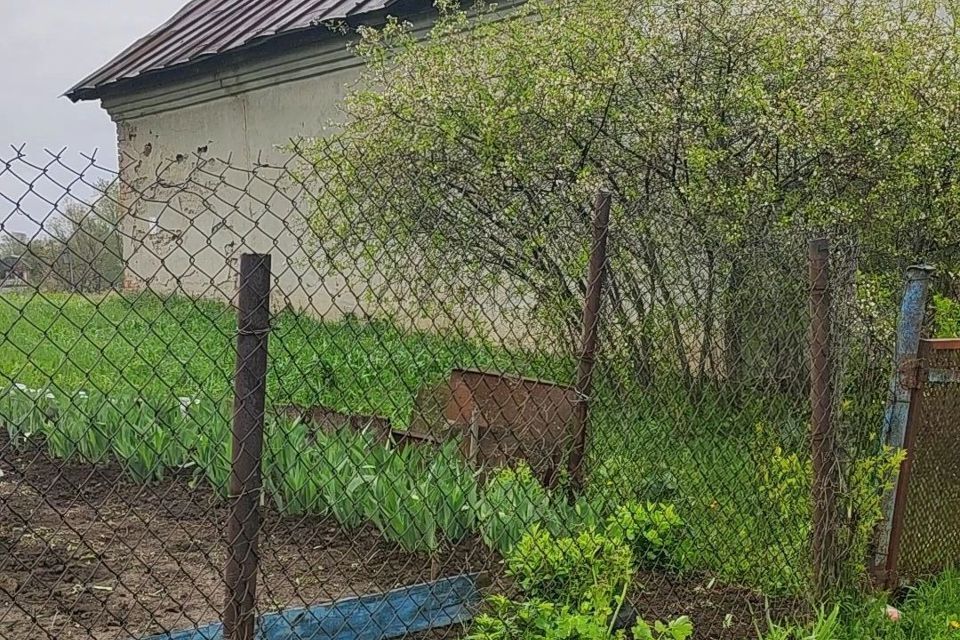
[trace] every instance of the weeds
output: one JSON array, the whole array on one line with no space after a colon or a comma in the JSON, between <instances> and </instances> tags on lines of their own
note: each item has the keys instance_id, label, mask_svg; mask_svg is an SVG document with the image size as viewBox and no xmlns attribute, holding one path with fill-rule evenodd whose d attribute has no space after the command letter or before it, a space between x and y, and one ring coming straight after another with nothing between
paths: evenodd
<instances>
[{"instance_id":1,"label":"weeds","mask_svg":"<svg viewBox=\"0 0 960 640\"><path fill-rule=\"evenodd\" d=\"M846 600L829 608L820 608L810 624L787 626L771 624L769 630L760 636L765 640L952 640L960 635L960 572L948 571L942 575L911 590L900 605L893 608L883 599L875 598Z\"/></svg>"}]
</instances>

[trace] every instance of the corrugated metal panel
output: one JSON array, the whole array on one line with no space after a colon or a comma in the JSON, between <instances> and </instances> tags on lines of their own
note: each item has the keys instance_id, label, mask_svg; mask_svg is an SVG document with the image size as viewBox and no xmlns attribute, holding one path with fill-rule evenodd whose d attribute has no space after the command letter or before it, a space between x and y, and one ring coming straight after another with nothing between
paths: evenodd
<instances>
[{"instance_id":1,"label":"corrugated metal panel","mask_svg":"<svg viewBox=\"0 0 960 640\"><path fill-rule=\"evenodd\" d=\"M342 20L386 9L399 0L192 0L161 27L136 42L103 67L71 88L66 95L75 101L96 98L100 89L115 82L135 78L144 74L196 61L204 57L224 53L252 43L257 40L319 25L326 22Z\"/></svg>"}]
</instances>

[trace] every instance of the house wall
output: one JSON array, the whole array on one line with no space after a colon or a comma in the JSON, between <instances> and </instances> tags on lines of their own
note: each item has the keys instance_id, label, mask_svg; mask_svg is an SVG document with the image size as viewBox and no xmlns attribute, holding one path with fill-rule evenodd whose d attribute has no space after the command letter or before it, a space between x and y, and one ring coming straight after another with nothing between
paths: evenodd
<instances>
[{"instance_id":1,"label":"house wall","mask_svg":"<svg viewBox=\"0 0 960 640\"><path fill-rule=\"evenodd\" d=\"M332 34L324 40L301 43L270 55L237 55L207 71L195 73L172 84L103 98L103 105L117 123L121 176L122 233L126 265L125 288L230 300L235 296L240 253L267 252L273 255L274 304L308 311L329 320L348 315L377 316L385 309L376 292L398 284L356 273L328 273L306 223L312 212L290 173L299 166L289 149L292 139L328 134L342 114L340 106L362 71L359 59L350 51L344 38ZM478 332L517 336L509 342L522 341L530 329L521 322L514 326L502 319L504 308L524 309L528 302L503 291L454 311L452 318L440 310L399 309L401 322L434 328L454 321ZM412 25L415 33L425 34L433 20L423 15ZM506 2L501 10L507 11L514 2Z\"/></svg>"},{"instance_id":2,"label":"house wall","mask_svg":"<svg viewBox=\"0 0 960 640\"><path fill-rule=\"evenodd\" d=\"M235 294L237 260L242 252L270 252L273 256L276 303L309 309L327 318L357 312L363 287L341 276L325 277L312 259L305 222L309 214L288 172L278 168L291 161L289 152L281 148L297 137L319 135L338 114L338 107L350 85L357 80L360 70L341 42L317 45L280 59L236 66L155 95L141 94L103 103L117 123L122 189L124 252L127 268L125 287L131 290L147 288L160 292L184 292L199 296L229 299Z\"/></svg>"}]
</instances>

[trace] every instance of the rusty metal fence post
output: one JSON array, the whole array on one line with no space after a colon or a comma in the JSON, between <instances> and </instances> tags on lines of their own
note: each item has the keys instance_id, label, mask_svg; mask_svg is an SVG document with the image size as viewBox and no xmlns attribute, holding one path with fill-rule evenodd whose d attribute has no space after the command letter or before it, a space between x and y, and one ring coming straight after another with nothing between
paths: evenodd
<instances>
[{"instance_id":1,"label":"rusty metal fence post","mask_svg":"<svg viewBox=\"0 0 960 640\"><path fill-rule=\"evenodd\" d=\"M594 206L594 214L591 249L586 286L585 304L583 310L581 348L575 385L576 403L573 424L574 431L572 448L568 463L572 495L579 493L584 485L583 460L585 456L589 417L589 406L599 329L599 316L606 270L611 197L609 192L599 191Z\"/></svg>"},{"instance_id":2,"label":"rusty metal fence post","mask_svg":"<svg viewBox=\"0 0 960 640\"><path fill-rule=\"evenodd\" d=\"M270 311L271 256L262 254L243 254L240 261L235 389L232 441L232 463L229 489L231 502L227 525L227 551L225 571L226 596L223 616L225 640L253 640L255 636L256 585L258 566L258 538L260 526L261 462L262 456Z\"/></svg>"},{"instance_id":3,"label":"rusty metal fence post","mask_svg":"<svg viewBox=\"0 0 960 640\"><path fill-rule=\"evenodd\" d=\"M819 597L825 596L835 588L839 579L837 536L839 521L838 507L839 471L836 437L833 419L833 373L831 347L831 302L829 262L830 246L827 239L816 239L809 242L810 302L811 331L810 336L811 366L810 394L811 410L811 449L813 472L812 492L813 512L811 551L815 594Z\"/></svg>"}]
</instances>

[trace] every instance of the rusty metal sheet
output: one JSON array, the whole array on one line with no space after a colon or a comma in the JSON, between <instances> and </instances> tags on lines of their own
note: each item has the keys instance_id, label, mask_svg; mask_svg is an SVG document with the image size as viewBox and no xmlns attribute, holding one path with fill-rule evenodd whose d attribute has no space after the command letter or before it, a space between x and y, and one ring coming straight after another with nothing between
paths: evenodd
<instances>
[{"instance_id":1,"label":"rusty metal sheet","mask_svg":"<svg viewBox=\"0 0 960 640\"><path fill-rule=\"evenodd\" d=\"M409 446L419 446L440 447L444 441L430 434L420 433L410 429L398 429L393 427L389 419L381 416L343 413L320 405L305 407L294 405L288 405L278 408L276 414L293 419L298 419L311 425L316 430L329 433L342 429L348 429L356 431L367 431L373 434L376 441L402 448Z\"/></svg>"},{"instance_id":2,"label":"rusty metal sheet","mask_svg":"<svg viewBox=\"0 0 960 640\"><path fill-rule=\"evenodd\" d=\"M410 429L443 440L453 437L462 437L461 449L466 457L482 468L493 468L526 461L544 483L554 485L569 448L569 439L575 414L576 394L572 387L547 381L475 370L457 369L452 372L448 381L436 386L423 389L418 394Z\"/></svg>"},{"instance_id":3,"label":"rusty metal sheet","mask_svg":"<svg viewBox=\"0 0 960 640\"><path fill-rule=\"evenodd\" d=\"M920 347L919 383L913 388L906 443L908 457L901 470L887 570L889 585L921 579L960 562L960 340L922 340Z\"/></svg>"},{"instance_id":4,"label":"rusty metal sheet","mask_svg":"<svg viewBox=\"0 0 960 640\"><path fill-rule=\"evenodd\" d=\"M317 27L325 23L348 19L388 9L400 0L227 0L192 0L160 27L137 41L101 68L72 87L66 95L74 101L98 98L101 89L114 83L197 61L203 58L231 51L271 37ZM431 2L422 2L429 7Z\"/></svg>"},{"instance_id":5,"label":"rusty metal sheet","mask_svg":"<svg viewBox=\"0 0 960 640\"><path fill-rule=\"evenodd\" d=\"M378 441L387 441L390 437L392 429L389 419L381 416L347 414L319 405L308 407L303 407L295 405L288 405L278 409L277 414L308 423L325 433L331 433L339 429L368 430L374 434Z\"/></svg>"}]
</instances>

